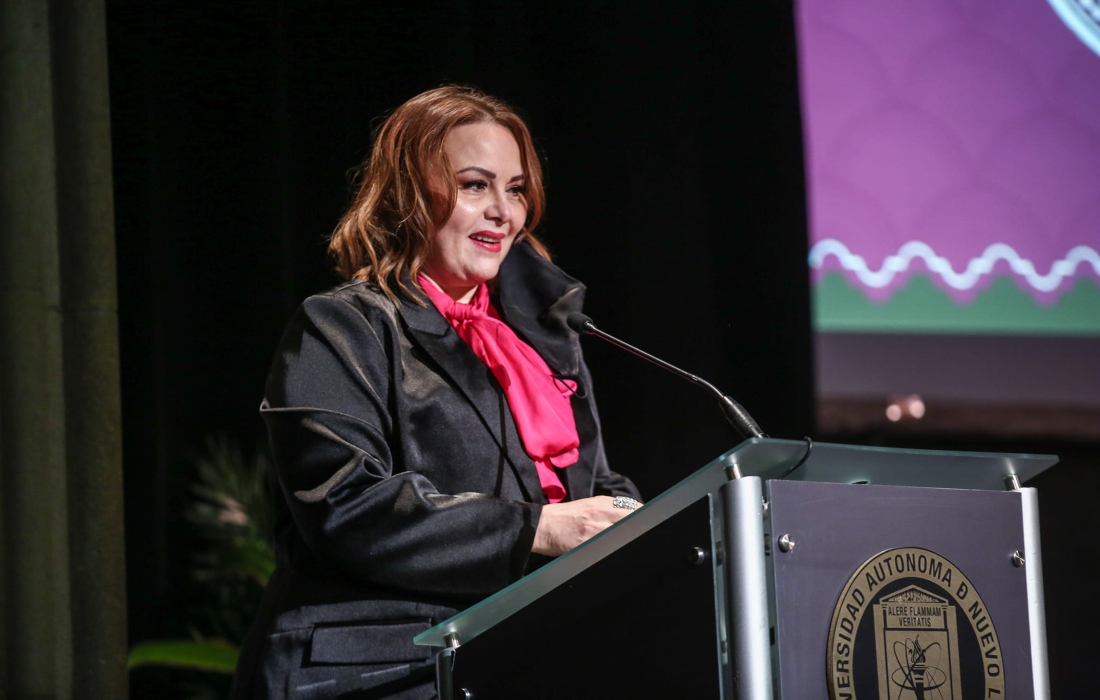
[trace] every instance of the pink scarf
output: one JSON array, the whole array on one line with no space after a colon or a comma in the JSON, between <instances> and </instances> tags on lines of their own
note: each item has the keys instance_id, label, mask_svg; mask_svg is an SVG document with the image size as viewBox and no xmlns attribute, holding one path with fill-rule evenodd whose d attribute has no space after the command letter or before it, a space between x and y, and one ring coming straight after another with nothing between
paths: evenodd
<instances>
[{"instance_id":1,"label":"pink scarf","mask_svg":"<svg viewBox=\"0 0 1100 700\"><path fill-rule=\"evenodd\" d=\"M497 311L490 302L486 284L479 285L470 304L457 303L422 274L418 279L432 302L474 352L489 368L503 389L525 450L534 461L543 491L550 503L560 502L567 494L553 467L566 467L578 462L579 439L569 398L576 390L575 383L555 378L547 364L537 352L523 341L501 320Z\"/></svg>"}]
</instances>

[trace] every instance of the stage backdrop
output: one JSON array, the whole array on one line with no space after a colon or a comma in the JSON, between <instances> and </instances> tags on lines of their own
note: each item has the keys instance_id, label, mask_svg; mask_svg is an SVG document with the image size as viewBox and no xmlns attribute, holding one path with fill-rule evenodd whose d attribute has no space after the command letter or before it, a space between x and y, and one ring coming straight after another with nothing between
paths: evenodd
<instances>
[{"instance_id":1,"label":"stage backdrop","mask_svg":"<svg viewBox=\"0 0 1100 700\"><path fill-rule=\"evenodd\" d=\"M627 0L586 3L445 0L392 3L284 0L242 2L113 0L108 7L118 246L131 640L189 635L196 599L189 576L193 532L181 516L206 435L225 432L251 450L265 439L258 411L269 362L288 319L302 299L336 284L325 254L325 240L349 202L355 170L366 154L378 119L422 90L448 82L470 83L513 102L527 116L546 167L549 208L541 231L559 265L589 286L586 311L604 328L706 378L740 400L771 435L798 438L812 431L812 372L801 134L792 3L667 3L643 7ZM611 462L651 497L740 441L711 396L596 339L585 339ZM171 698L177 691L161 688L142 697Z\"/></svg>"}]
</instances>

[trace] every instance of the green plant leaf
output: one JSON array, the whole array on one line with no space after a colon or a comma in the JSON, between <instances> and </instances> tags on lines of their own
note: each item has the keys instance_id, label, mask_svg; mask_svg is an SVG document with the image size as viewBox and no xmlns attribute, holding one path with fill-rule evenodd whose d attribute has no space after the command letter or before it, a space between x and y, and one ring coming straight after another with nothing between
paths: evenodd
<instances>
[{"instance_id":1,"label":"green plant leaf","mask_svg":"<svg viewBox=\"0 0 1100 700\"><path fill-rule=\"evenodd\" d=\"M130 669L142 666L166 666L230 674L234 672L239 655L239 648L223 640L210 639L201 641L185 640L162 640L143 642L135 645L131 648L128 658L128 665Z\"/></svg>"},{"instance_id":2,"label":"green plant leaf","mask_svg":"<svg viewBox=\"0 0 1100 700\"><path fill-rule=\"evenodd\" d=\"M235 562L237 570L253 579L262 587L266 585L275 568L275 558L271 548L266 542L247 541L243 543L236 553Z\"/></svg>"}]
</instances>

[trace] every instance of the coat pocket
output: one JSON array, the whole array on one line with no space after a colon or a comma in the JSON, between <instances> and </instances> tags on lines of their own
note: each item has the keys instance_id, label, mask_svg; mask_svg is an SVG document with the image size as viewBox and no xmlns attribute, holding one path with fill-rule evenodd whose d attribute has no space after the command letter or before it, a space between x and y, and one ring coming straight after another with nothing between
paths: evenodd
<instances>
[{"instance_id":1,"label":"coat pocket","mask_svg":"<svg viewBox=\"0 0 1100 700\"><path fill-rule=\"evenodd\" d=\"M413 644L413 637L431 628L429 621L412 621L364 623L314 626L311 638L308 659L309 665L384 664L421 662L430 659L433 651L432 647L420 646Z\"/></svg>"}]
</instances>

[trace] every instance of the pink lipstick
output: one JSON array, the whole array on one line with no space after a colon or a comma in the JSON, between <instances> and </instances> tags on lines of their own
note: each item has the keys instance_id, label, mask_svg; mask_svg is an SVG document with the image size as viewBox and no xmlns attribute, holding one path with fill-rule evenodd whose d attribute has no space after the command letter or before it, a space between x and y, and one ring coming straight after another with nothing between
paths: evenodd
<instances>
[{"instance_id":1,"label":"pink lipstick","mask_svg":"<svg viewBox=\"0 0 1100 700\"><path fill-rule=\"evenodd\" d=\"M479 247L489 252L499 253L502 249L502 242L507 234L490 231L479 231L467 237Z\"/></svg>"}]
</instances>

